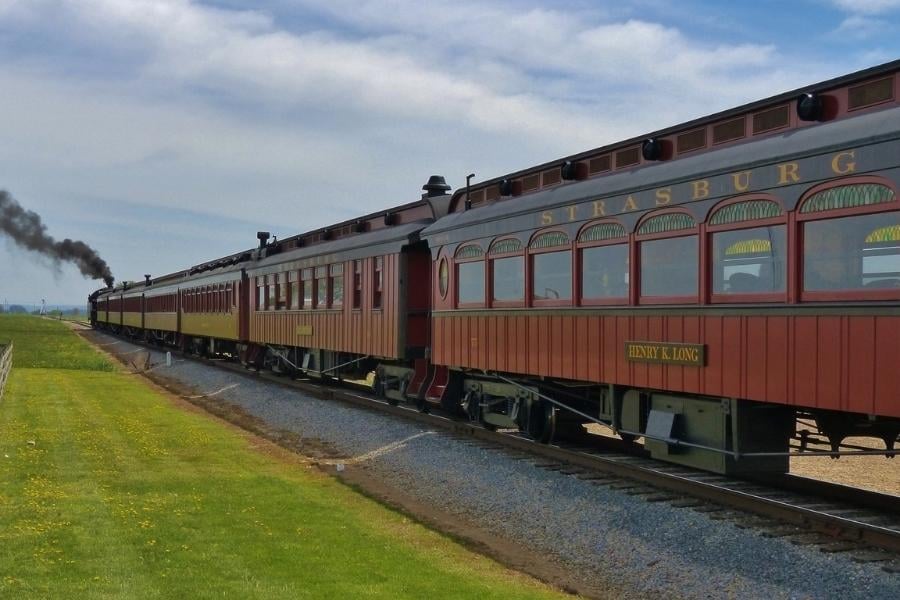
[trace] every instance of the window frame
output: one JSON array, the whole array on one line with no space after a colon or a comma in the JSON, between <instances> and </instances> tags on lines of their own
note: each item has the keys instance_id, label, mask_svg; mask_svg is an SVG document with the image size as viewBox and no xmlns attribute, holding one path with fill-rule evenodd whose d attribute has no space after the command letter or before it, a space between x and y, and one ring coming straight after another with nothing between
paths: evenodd
<instances>
[{"instance_id":1,"label":"window frame","mask_svg":"<svg viewBox=\"0 0 900 600\"><path fill-rule=\"evenodd\" d=\"M701 264L701 274L704 267L706 271L706 284L709 291L709 300L711 304L756 303L788 303L791 284L792 261L795 254L792 250L792 235L788 217L788 212L779 200L771 196L755 194L728 199L717 204L710 210L706 219L704 241L706 252L705 265ZM715 276L713 234L723 232L774 226L783 225L785 233L785 273L784 290L780 292L754 292L735 294L723 294L715 292L714 280ZM715 225L709 224L710 219L720 210L732 205L755 200L768 201L777 204L782 211L780 216Z\"/></svg>"},{"instance_id":2,"label":"window frame","mask_svg":"<svg viewBox=\"0 0 900 600\"><path fill-rule=\"evenodd\" d=\"M371 284L372 286L372 311L383 311L384 265L384 255L373 257L372 264L372 270L373 276Z\"/></svg>"},{"instance_id":3,"label":"window frame","mask_svg":"<svg viewBox=\"0 0 900 600\"><path fill-rule=\"evenodd\" d=\"M300 270L292 269L287 274L287 283L288 287L287 304L287 310L292 311L296 311L300 309L302 300L301 293L301 289Z\"/></svg>"},{"instance_id":4,"label":"window frame","mask_svg":"<svg viewBox=\"0 0 900 600\"><path fill-rule=\"evenodd\" d=\"M352 261L353 273L353 291L351 309L355 311L359 311L362 309L363 299L363 271L364 259L356 259Z\"/></svg>"},{"instance_id":5,"label":"window frame","mask_svg":"<svg viewBox=\"0 0 900 600\"><path fill-rule=\"evenodd\" d=\"M633 284L632 263L632 249L630 237L627 230L622 223L614 219L604 219L602 220L589 222L580 228L575 243L575 252L574 257L576 273L573 273L574 282L577 292L575 299L578 306L612 306L629 305ZM629 259L627 270L629 278L628 289L622 298L585 298L583 290L584 264L583 250L587 249L615 245L624 245ZM579 241L583 232L595 225L611 224L623 227L624 234L619 237L596 241Z\"/></svg>"},{"instance_id":6,"label":"window frame","mask_svg":"<svg viewBox=\"0 0 900 600\"><path fill-rule=\"evenodd\" d=\"M566 230L556 227L535 231L531 236L526 251L527 255L526 264L526 297L529 307L559 307L576 306L577 290L575 257L577 252L576 243ZM542 254L556 253L557 252L569 252L569 268L570 284L569 297L565 299L535 299L534 294L535 270L535 256ZM546 234L555 232L563 234L568 239L567 243L543 248L534 248L533 245L536 239Z\"/></svg>"},{"instance_id":7,"label":"window frame","mask_svg":"<svg viewBox=\"0 0 900 600\"><path fill-rule=\"evenodd\" d=\"M315 268L307 267L300 270L300 280L301 284L300 289L301 296L300 305L300 310L312 310L315 306L316 293L315 286ZM307 291L309 291L309 302L307 302Z\"/></svg>"},{"instance_id":8,"label":"window frame","mask_svg":"<svg viewBox=\"0 0 900 600\"><path fill-rule=\"evenodd\" d=\"M344 263L335 263L328 266L328 308L338 310L343 308L346 292L344 272ZM341 282L341 297L339 301L336 301L335 294L335 282L339 278Z\"/></svg>"},{"instance_id":9,"label":"window frame","mask_svg":"<svg viewBox=\"0 0 900 600\"><path fill-rule=\"evenodd\" d=\"M520 308L526 306L528 294L528 258L526 254L526 246L516 236L506 236L493 240L487 252L482 258L485 262L486 285L485 290L485 302L487 306L499 308ZM522 258L522 271L523 291L521 300L494 300L494 261L508 258ZM514 240L520 244L520 249L517 251L492 254L492 250L496 245L507 240ZM472 261L477 259L468 259Z\"/></svg>"},{"instance_id":10,"label":"window frame","mask_svg":"<svg viewBox=\"0 0 900 600\"><path fill-rule=\"evenodd\" d=\"M633 240L633 255L634 259L632 269L633 278L636 286L629 292L635 296L637 305L663 305L674 304L697 305L701 304L701 293L704 281L704 253L701 226L692 213L682 209L666 209L657 211L652 211L644 215L636 225ZM652 296L645 296L643 292L642 270L643 265L641 244L644 242L685 237L695 237L698 259L695 265L697 272L697 289L694 295ZM694 227L656 233L644 234L637 233L642 225L647 221L655 217L676 213L685 214L694 221Z\"/></svg>"},{"instance_id":11,"label":"window frame","mask_svg":"<svg viewBox=\"0 0 900 600\"><path fill-rule=\"evenodd\" d=\"M861 301L895 300L900 298L900 288L874 289L868 290L863 288L844 290L821 290L805 291L804 286L804 271L805 223L812 221L820 221L879 213L900 212L900 196L896 185L891 181L877 176L859 176L842 178L811 187L801 197L795 207L796 235L796 242L793 254L796 262L796 281L797 297L800 302ZM895 199L890 202L808 213L800 213L803 206L812 196L829 189L861 184L876 184L892 189Z\"/></svg>"},{"instance_id":12,"label":"window frame","mask_svg":"<svg viewBox=\"0 0 900 600\"><path fill-rule=\"evenodd\" d=\"M480 242L465 242L460 244L454 253L452 275L453 273L454 303L454 307L458 309L485 308L487 307L489 281L488 278L488 265L486 264L486 254ZM483 264L482 271L482 289L483 293L481 302L460 302L459 296L460 288L459 268L462 264L480 262ZM464 258L459 257L459 252L465 247L474 246L479 248L482 252L481 256Z\"/></svg>"},{"instance_id":13,"label":"window frame","mask_svg":"<svg viewBox=\"0 0 900 600\"><path fill-rule=\"evenodd\" d=\"M313 272L313 279L314 283L313 290L313 309L318 310L324 310L328 308L329 297L329 288L330 278L328 265L315 266ZM324 283L324 296L320 296L321 289ZM320 301L320 297L324 298Z\"/></svg>"}]
</instances>

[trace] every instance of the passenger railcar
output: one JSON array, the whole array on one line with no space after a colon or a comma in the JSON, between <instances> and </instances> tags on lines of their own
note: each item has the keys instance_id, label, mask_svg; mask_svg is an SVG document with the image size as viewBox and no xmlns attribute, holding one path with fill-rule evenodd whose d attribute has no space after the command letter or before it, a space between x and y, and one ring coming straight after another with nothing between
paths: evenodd
<instances>
[{"instance_id":1,"label":"passenger railcar","mask_svg":"<svg viewBox=\"0 0 900 600\"><path fill-rule=\"evenodd\" d=\"M540 167L454 196L450 215L422 232L434 255L432 362L456 381L463 407L474 417L494 426L523 427L537 437L550 435L563 404L599 418L628 438L642 436L654 456L720 471L785 470L797 413L810 416L836 449L846 435L875 435L892 449L900 429L900 215L900 112L896 65L786 95L574 158L561 165Z\"/></svg>"},{"instance_id":2,"label":"passenger railcar","mask_svg":"<svg viewBox=\"0 0 900 600\"><path fill-rule=\"evenodd\" d=\"M235 357L257 367L318 377L369 378L375 391L393 402L413 400L423 409L437 404L489 426L518 428L543 441L591 422L608 425L627 441L642 438L653 457L721 472L785 472L792 443L802 446L817 436L795 435L798 417L827 439L837 454L845 437L863 435L882 439L889 457L900 434L900 170L899 61L458 190L451 198L442 178L431 178L420 201L272 243L260 233L260 247L126 289L103 290L91 296L94 324L199 352ZM134 298L142 298L140 326Z\"/></svg>"}]
</instances>

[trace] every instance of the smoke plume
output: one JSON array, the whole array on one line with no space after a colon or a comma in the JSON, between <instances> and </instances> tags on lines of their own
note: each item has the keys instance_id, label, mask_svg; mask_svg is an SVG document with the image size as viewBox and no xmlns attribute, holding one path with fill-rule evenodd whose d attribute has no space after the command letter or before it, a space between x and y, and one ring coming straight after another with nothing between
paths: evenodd
<instances>
[{"instance_id":1,"label":"smoke plume","mask_svg":"<svg viewBox=\"0 0 900 600\"><path fill-rule=\"evenodd\" d=\"M0 189L0 233L5 233L18 245L32 251L38 252L57 262L64 261L74 263L85 277L96 279L103 279L108 287L112 286L114 279L106 262L89 246L83 242L67 239L57 241L46 233L46 227L37 213L25 209L6 191Z\"/></svg>"}]
</instances>

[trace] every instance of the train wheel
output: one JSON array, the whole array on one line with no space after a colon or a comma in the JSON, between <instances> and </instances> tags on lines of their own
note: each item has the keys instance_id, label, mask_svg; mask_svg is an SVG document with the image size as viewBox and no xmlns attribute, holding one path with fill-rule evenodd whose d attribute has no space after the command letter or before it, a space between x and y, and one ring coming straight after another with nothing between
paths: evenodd
<instances>
[{"instance_id":1,"label":"train wheel","mask_svg":"<svg viewBox=\"0 0 900 600\"><path fill-rule=\"evenodd\" d=\"M530 410L527 433L536 441L543 443L549 443L553 438L556 428L556 420L557 410L551 403L544 401L540 401L532 404Z\"/></svg>"}]
</instances>

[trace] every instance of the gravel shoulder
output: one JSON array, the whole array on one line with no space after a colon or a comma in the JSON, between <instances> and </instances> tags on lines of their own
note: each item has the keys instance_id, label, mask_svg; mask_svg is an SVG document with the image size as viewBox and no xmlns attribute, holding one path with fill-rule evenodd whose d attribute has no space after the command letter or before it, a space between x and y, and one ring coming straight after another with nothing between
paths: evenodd
<instances>
[{"instance_id":1,"label":"gravel shoulder","mask_svg":"<svg viewBox=\"0 0 900 600\"><path fill-rule=\"evenodd\" d=\"M695 511L642 500L627 493L540 468L526 460L513 460L504 451L481 448L412 422L393 419L371 411L315 398L298 391L194 361L176 359L172 367L157 366L149 373L154 380L184 396L208 394L191 402L317 461L324 468L365 492L519 569L564 588L594 597L766 598L900 598L900 576L883 571L877 565L854 563L846 553L824 554L812 546L795 546L786 538L768 538ZM106 351L144 365L146 350L96 332L83 334ZM149 352L150 365L163 365L165 353Z\"/></svg>"}]
</instances>

